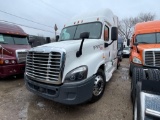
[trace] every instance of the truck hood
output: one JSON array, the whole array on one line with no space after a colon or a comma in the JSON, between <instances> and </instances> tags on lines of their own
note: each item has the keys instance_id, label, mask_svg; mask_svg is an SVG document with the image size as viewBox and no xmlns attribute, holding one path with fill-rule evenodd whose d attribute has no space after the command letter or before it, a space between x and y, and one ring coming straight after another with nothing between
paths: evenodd
<instances>
[{"instance_id":1,"label":"truck hood","mask_svg":"<svg viewBox=\"0 0 160 120\"><path fill-rule=\"evenodd\" d=\"M31 48L30 45L6 45L6 44L0 44L4 48L4 51L3 51L5 55L9 55L9 56L16 56L15 53L16 50L25 49L25 50L29 50ZM0 48L0 54L1 54L1 48ZM6 50L8 50L6 51ZM7 51L9 51L7 52ZM9 53L9 52L11 52Z\"/></svg>"},{"instance_id":2,"label":"truck hood","mask_svg":"<svg viewBox=\"0 0 160 120\"><path fill-rule=\"evenodd\" d=\"M78 50L80 46L82 40L70 40L68 41L64 41L51 43L36 47L37 48L46 48L44 49L51 48L64 49L68 52L71 51ZM83 46L83 47L88 44L89 44L91 40L88 39L84 41ZM94 41L93 38L92 41Z\"/></svg>"},{"instance_id":3,"label":"truck hood","mask_svg":"<svg viewBox=\"0 0 160 120\"><path fill-rule=\"evenodd\" d=\"M11 45L1 44L2 47L8 50L14 51L20 49L30 49L31 48L30 45Z\"/></svg>"},{"instance_id":4,"label":"truck hood","mask_svg":"<svg viewBox=\"0 0 160 120\"><path fill-rule=\"evenodd\" d=\"M160 44L139 44L138 46L138 50L141 51L146 50L144 49L149 49L160 48Z\"/></svg>"}]
</instances>

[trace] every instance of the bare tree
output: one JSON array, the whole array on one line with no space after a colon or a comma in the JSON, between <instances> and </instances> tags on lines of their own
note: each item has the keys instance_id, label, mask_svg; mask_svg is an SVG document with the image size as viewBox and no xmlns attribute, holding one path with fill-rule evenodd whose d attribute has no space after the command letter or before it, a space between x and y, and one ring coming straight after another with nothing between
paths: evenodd
<instances>
[{"instance_id":1,"label":"bare tree","mask_svg":"<svg viewBox=\"0 0 160 120\"><path fill-rule=\"evenodd\" d=\"M118 31L119 29L119 35L123 37L125 40L126 38L126 40L131 38L134 28L135 25L140 22L145 22L154 20L156 15L151 13L141 13L136 17L132 17L123 19L120 21L119 22Z\"/></svg>"},{"instance_id":2,"label":"bare tree","mask_svg":"<svg viewBox=\"0 0 160 120\"><path fill-rule=\"evenodd\" d=\"M135 18L125 18L127 19L122 19L119 23L119 27L118 25L119 30L119 34L123 37L127 39L129 39L131 36L133 29L134 24L135 26Z\"/></svg>"},{"instance_id":3,"label":"bare tree","mask_svg":"<svg viewBox=\"0 0 160 120\"><path fill-rule=\"evenodd\" d=\"M138 16L139 22L145 22L154 20L156 15L151 13L140 13Z\"/></svg>"}]
</instances>

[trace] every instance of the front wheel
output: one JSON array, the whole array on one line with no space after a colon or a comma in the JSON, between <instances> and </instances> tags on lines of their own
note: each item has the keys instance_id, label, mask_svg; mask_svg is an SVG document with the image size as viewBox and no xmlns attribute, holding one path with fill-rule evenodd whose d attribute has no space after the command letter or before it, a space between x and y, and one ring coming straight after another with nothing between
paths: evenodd
<instances>
[{"instance_id":1,"label":"front wheel","mask_svg":"<svg viewBox=\"0 0 160 120\"><path fill-rule=\"evenodd\" d=\"M103 71L104 70L99 69L97 73L95 78L93 90L92 97L90 102L93 102L91 103L98 101L102 96L104 92L105 88L106 81L105 80L105 75Z\"/></svg>"}]
</instances>

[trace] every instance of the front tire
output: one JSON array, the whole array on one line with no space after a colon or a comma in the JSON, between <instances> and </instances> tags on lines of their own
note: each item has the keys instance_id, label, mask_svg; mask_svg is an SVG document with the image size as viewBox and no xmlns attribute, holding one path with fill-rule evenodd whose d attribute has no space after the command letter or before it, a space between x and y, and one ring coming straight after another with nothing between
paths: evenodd
<instances>
[{"instance_id":1,"label":"front tire","mask_svg":"<svg viewBox=\"0 0 160 120\"><path fill-rule=\"evenodd\" d=\"M92 97L90 102L92 103L98 101L102 96L104 92L105 88L106 80L105 82L106 78L105 80L105 75L103 70L99 69L97 73L96 72L96 77L94 83L93 92Z\"/></svg>"},{"instance_id":2,"label":"front tire","mask_svg":"<svg viewBox=\"0 0 160 120\"><path fill-rule=\"evenodd\" d=\"M133 120L137 120L137 99L135 99L134 109Z\"/></svg>"},{"instance_id":3,"label":"front tire","mask_svg":"<svg viewBox=\"0 0 160 120\"><path fill-rule=\"evenodd\" d=\"M129 76L132 77L131 66L130 64L129 71Z\"/></svg>"},{"instance_id":4,"label":"front tire","mask_svg":"<svg viewBox=\"0 0 160 120\"><path fill-rule=\"evenodd\" d=\"M141 120L141 101L140 97L141 89L141 82L138 82L136 86L136 93L134 105L134 110L133 108L134 112L133 119L136 120Z\"/></svg>"},{"instance_id":5,"label":"front tire","mask_svg":"<svg viewBox=\"0 0 160 120\"><path fill-rule=\"evenodd\" d=\"M148 80L159 81L160 79L160 71L156 69L148 69L146 72Z\"/></svg>"},{"instance_id":6,"label":"front tire","mask_svg":"<svg viewBox=\"0 0 160 120\"><path fill-rule=\"evenodd\" d=\"M146 75L144 70L142 69L144 68L135 68L133 71L133 75L131 81L131 97L133 104L134 104L136 92L136 88L137 82L142 80L146 79Z\"/></svg>"}]
</instances>

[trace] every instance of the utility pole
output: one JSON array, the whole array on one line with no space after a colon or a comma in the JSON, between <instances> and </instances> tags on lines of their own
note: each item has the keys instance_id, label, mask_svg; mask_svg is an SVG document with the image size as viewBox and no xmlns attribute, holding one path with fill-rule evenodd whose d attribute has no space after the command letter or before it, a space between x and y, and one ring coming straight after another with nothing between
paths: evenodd
<instances>
[{"instance_id":1,"label":"utility pole","mask_svg":"<svg viewBox=\"0 0 160 120\"><path fill-rule=\"evenodd\" d=\"M58 29L57 25L55 24L54 28L55 32L55 40L56 38L56 32Z\"/></svg>"}]
</instances>

